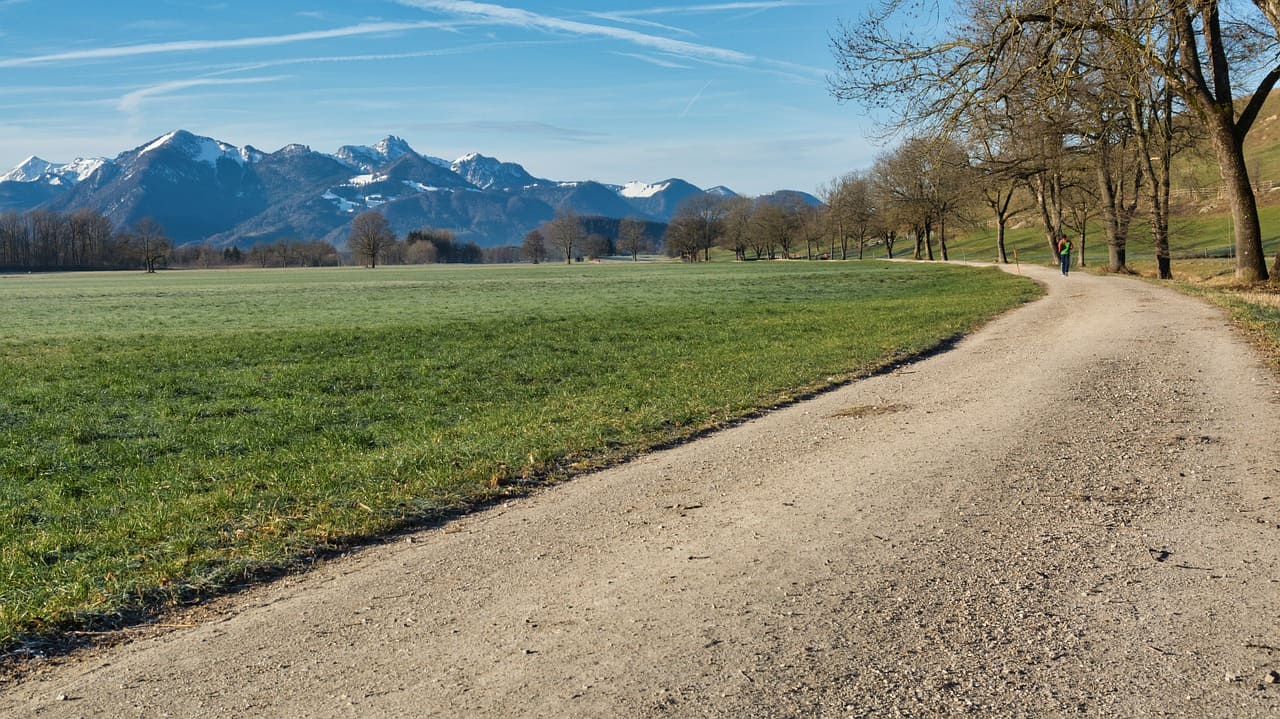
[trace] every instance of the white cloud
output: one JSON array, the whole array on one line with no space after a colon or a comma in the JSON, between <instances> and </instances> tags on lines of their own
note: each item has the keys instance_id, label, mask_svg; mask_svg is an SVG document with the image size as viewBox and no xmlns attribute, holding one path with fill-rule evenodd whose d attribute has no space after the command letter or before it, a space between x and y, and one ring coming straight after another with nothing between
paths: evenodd
<instances>
[{"instance_id":1,"label":"white cloud","mask_svg":"<svg viewBox=\"0 0 1280 719\"><path fill-rule=\"evenodd\" d=\"M497 48L528 45L541 45L547 43L539 42L505 42L483 43L468 46L399 53L389 53L329 56L317 56L272 60L226 67L209 73L209 75L222 75L231 73L255 71L267 68L293 65L390 61L408 59L415 59L475 53Z\"/></svg>"},{"instance_id":2,"label":"white cloud","mask_svg":"<svg viewBox=\"0 0 1280 719\"><path fill-rule=\"evenodd\" d=\"M735 2L686 6L660 7L632 10L618 11L606 14L624 17L633 17L649 15L703 13L748 10L763 10L801 6L808 4L783 0L774 0L772 1L746 2Z\"/></svg>"},{"instance_id":3,"label":"white cloud","mask_svg":"<svg viewBox=\"0 0 1280 719\"><path fill-rule=\"evenodd\" d=\"M661 30L689 36L696 35L693 32L669 25L635 18L623 13L615 12L591 12L586 15L598 19L612 22L629 24Z\"/></svg>"},{"instance_id":4,"label":"white cloud","mask_svg":"<svg viewBox=\"0 0 1280 719\"><path fill-rule=\"evenodd\" d=\"M673 69L690 69L690 65L684 65L673 61L667 60L657 57L635 53L615 52L616 55L627 57L662 67Z\"/></svg>"},{"instance_id":5,"label":"white cloud","mask_svg":"<svg viewBox=\"0 0 1280 719\"><path fill-rule=\"evenodd\" d=\"M115 104L121 112L136 113L146 99L169 94L196 87L236 85L257 84L275 82L285 78L282 76L271 77L226 79L199 78L162 83L130 92L120 97Z\"/></svg>"},{"instance_id":6,"label":"white cloud","mask_svg":"<svg viewBox=\"0 0 1280 719\"><path fill-rule=\"evenodd\" d=\"M152 54L214 50L221 49L271 46L337 38L425 29L446 29L446 25L432 22L393 23L385 22L363 24L334 29L282 35L220 40L179 41L99 48L0 60L0 67L13 67L129 57Z\"/></svg>"},{"instance_id":7,"label":"white cloud","mask_svg":"<svg viewBox=\"0 0 1280 719\"><path fill-rule=\"evenodd\" d=\"M426 10L433 10L475 20L553 32L560 32L589 37L603 37L622 41L690 59L741 64L753 63L756 58L751 55L733 50L704 45L647 34L628 29L555 18L520 9L468 0L396 0L399 4Z\"/></svg>"}]
</instances>

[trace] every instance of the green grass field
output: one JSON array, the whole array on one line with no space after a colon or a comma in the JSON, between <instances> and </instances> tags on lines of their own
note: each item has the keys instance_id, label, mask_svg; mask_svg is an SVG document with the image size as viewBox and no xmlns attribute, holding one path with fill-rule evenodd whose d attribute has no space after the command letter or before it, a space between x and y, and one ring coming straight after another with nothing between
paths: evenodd
<instances>
[{"instance_id":1,"label":"green grass field","mask_svg":"<svg viewBox=\"0 0 1280 719\"><path fill-rule=\"evenodd\" d=\"M553 481L699 432L922 351L1038 294L1036 286L993 270L878 263L792 262L459 268L437 267L0 276L0 605L0 649L211 593L337 547L437 517L536 482Z\"/></svg>"}]
</instances>

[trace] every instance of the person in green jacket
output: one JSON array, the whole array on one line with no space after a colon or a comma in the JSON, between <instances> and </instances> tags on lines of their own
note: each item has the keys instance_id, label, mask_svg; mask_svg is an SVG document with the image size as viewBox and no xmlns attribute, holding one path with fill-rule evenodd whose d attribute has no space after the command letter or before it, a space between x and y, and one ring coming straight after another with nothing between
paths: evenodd
<instances>
[{"instance_id":1,"label":"person in green jacket","mask_svg":"<svg viewBox=\"0 0 1280 719\"><path fill-rule=\"evenodd\" d=\"M1067 276L1070 268L1070 256L1072 248L1072 241L1064 234L1062 234L1057 244L1057 249L1062 272L1063 276Z\"/></svg>"}]
</instances>

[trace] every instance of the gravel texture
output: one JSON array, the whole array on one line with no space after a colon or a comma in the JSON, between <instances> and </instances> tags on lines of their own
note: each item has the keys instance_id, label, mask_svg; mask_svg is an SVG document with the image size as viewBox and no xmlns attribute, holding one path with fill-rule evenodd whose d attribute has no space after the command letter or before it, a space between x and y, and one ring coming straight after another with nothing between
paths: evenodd
<instances>
[{"instance_id":1,"label":"gravel texture","mask_svg":"<svg viewBox=\"0 0 1280 719\"><path fill-rule=\"evenodd\" d=\"M0 688L0 716L79 717L755 716L1242 717L1280 716L1280 402L1275 376L1214 308L1144 282L1023 267L1051 290L1046 298L1008 314L941 355L862 381L739 426L336 561L217 604L197 626L62 658Z\"/></svg>"}]
</instances>

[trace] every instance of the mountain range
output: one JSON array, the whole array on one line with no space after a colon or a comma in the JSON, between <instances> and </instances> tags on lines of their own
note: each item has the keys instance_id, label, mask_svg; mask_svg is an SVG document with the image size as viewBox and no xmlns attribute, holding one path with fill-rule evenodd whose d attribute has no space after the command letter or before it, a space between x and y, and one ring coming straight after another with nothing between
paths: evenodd
<instances>
[{"instance_id":1,"label":"mountain range","mask_svg":"<svg viewBox=\"0 0 1280 719\"><path fill-rule=\"evenodd\" d=\"M451 162L419 153L399 137L390 136L372 146L346 145L329 155L295 143L268 154L250 146L239 147L183 130L176 130L110 159L94 158L59 164L32 157L0 176L0 211L44 208L65 213L87 207L105 214L117 227L127 227L145 216L156 219L176 245L207 242L219 247L245 247L282 238L321 239L343 246L353 215L373 208L385 214L397 234L428 227L452 230L461 241L473 241L482 246L518 245L526 234L565 208L583 216L632 217L666 223L682 200L702 192L730 198L736 194L722 186L704 190L680 179L612 185L593 181L564 182L534 177L520 165L473 153ZM773 196L819 203L809 194L782 190Z\"/></svg>"}]
</instances>

